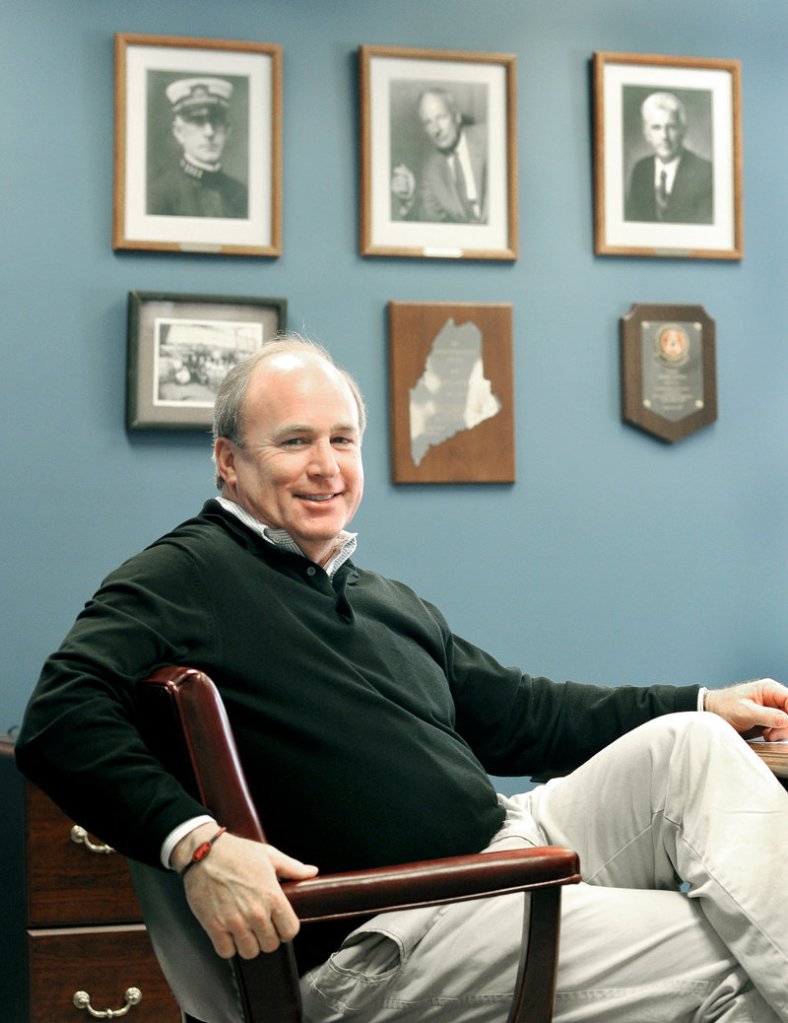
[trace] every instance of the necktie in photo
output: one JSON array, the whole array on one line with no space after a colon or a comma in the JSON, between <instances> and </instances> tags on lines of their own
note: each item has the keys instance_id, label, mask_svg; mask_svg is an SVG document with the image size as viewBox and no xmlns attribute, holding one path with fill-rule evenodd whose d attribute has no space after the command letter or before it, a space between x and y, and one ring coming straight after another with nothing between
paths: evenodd
<instances>
[{"instance_id":1,"label":"necktie in photo","mask_svg":"<svg viewBox=\"0 0 788 1023\"><path fill-rule=\"evenodd\" d=\"M658 219L663 219L668 202L667 181L667 172L662 169L656 195L656 207Z\"/></svg>"},{"instance_id":2,"label":"necktie in photo","mask_svg":"<svg viewBox=\"0 0 788 1023\"><path fill-rule=\"evenodd\" d=\"M472 203L468 199L466 180L460 159L456 152L452 155L451 164L457 190L462 206L467 216L468 220L476 220L477 216Z\"/></svg>"}]
</instances>

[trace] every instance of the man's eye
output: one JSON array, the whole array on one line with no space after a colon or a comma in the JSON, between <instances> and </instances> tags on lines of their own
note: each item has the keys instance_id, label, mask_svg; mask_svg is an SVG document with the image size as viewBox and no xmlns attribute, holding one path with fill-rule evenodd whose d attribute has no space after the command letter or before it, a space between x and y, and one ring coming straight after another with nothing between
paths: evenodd
<instances>
[{"instance_id":1,"label":"man's eye","mask_svg":"<svg viewBox=\"0 0 788 1023\"><path fill-rule=\"evenodd\" d=\"M289 446L294 447L303 445L308 443L307 439L303 437L295 437L291 438L288 438L283 441L283 446Z\"/></svg>"},{"instance_id":2,"label":"man's eye","mask_svg":"<svg viewBox=\"0 0 788 1023\"><path fill-rule=\"evenodd\" d=\"M333 444L342 446L347 445L351 445L353 442L353 438L344 436L337 436L331 439Z\"/></svg>"}]
</instances>

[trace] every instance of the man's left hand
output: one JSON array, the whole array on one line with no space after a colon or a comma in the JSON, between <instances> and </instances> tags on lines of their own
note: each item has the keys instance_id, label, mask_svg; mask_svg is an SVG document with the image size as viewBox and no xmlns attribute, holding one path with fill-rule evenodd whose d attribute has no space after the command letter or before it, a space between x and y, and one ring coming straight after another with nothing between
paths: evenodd
<instances>
[{"instance_id":1,"label":"man's left hand","mask_svg":"<svg viewBox=\"0 0 788 1023\"><path fill-rule=\"evenodd\" d=\"M778 741L788 739L788 688L773 679L767 678L740 683L724 689L706 691L705 709L724 718L745 738L761 737L767 741Z\"/></svg>"}]
</instances>

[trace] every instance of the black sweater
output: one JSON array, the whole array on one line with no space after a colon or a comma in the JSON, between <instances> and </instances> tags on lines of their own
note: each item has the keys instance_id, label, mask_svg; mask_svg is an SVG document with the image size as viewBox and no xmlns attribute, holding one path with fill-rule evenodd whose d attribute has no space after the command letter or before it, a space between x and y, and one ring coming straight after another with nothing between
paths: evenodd
<instances>
[{"instance_id":1,"label":"black sweater","mask_svg":"<svg viewBox=\"0 0 788 1023\"><path fill-rule=\"evenodd\" d=\"M48 659L31 700L16 747L18 765L72 817L126 855L157 864L162 840L178 824L203 810L149 755L135 728L134 684L154 667L168 663L192 665L207 672L220 687L267 837L273 844L327 872L478 851L488 843L503 819L487 773L519 775L570 769L626 731L655 715L694 708L698 687L606 687L552 682L503 667L482 650L453 635L440 612L404 585L346 563L332 579L311 561L271 546L210 500L200 513L121 566L89 601L59 650Z\"/></svg>"}]
</instances>

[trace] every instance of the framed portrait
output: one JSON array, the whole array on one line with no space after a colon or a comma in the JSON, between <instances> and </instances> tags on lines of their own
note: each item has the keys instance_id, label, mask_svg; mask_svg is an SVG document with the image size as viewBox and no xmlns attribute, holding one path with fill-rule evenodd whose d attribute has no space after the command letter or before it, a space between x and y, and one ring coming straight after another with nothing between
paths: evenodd
<instances>
[{"instance_id":1,"label":"framed portrait","mask_svg":"<svg viewBox=\"0 0 788 1023\"><path fill-rule=\"evenodd\" d=\"M275 44L127 34L115 35L115 142L113 248L216 253L252 256L278 256L281 252L281 160L282 50Z\"/></svg>"},{"instance_id":2,"label":"framed portrait","mask_svg":"<svg viewBox=\"0 0 788 1023\"><path fill-rule=\"evenodd\" d=\"M512 330L512 306L507 304L392 302L388 305L392 475L394 483L513 483L515 478Z\"/></svg>"},{"instance_id":3,"label":"framed portrait","mask_svg":"<svg viewBox=\"0 0 788 1023\"><path fill-rule=\"evenodd\" d=\"M737 260L743 257L743 225L740 61L734 60L596 52L593 66L594 88L595 250L597 254Z\"/></svg>"},{"instance_id":4,"label":"framed portrait","mask_svg":"<svg viewBox=\"0 0 788 1023\"><path fill-rule=\"evenodd\" d=\"M717 420L715 322L700 305L633 304L620 321L622 407L622 420L668 443L674 443Z\"/></svg>"},{"instance_id":5,"label":"framed portrait","mask_svg":"<svg viewBox=\"0 0 788 1023\"><path fill-rule=\"evenodd\" d=\"M207 296L131 291L128 297L128 329L126 425L129 430L152 429L206 429L211 425L216 393L227 372L285 328L287 301L282 298Z\"/></svg>"},{"instance_id":6,"label":"framed portrait","mask_svg":"<svg viewBox=\"0 0 788 1023\"><path fill-rule=\"evenodd\" d=\"M515 59L514 55L418 49L365 45L360 48L361 156L360 248L363 255L466 259L515 260L518 252L517 157L515 130Z\"/></svg>"}]
</instances>

